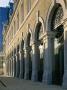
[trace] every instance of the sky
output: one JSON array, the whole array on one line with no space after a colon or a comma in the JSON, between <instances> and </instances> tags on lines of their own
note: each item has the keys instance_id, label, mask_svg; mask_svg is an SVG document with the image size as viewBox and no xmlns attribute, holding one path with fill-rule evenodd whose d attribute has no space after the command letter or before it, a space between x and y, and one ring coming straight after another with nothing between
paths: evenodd
<instances>
[{"instance_id":1,"label":"sky","mask_svg":"<svg viewBox=\"0 0 67 90\"><path fill-rule=\"evenodd\" d=\"M5 18L8 16L5 16L7 12L5 12L7 11L6 8L2 8L2 7L6 7L9 6L9 2L13 2L13 0L0 0L0 52L2 49L1 50L2 46L2 41L3 43L2 39L3 41L2 31L3 27L1 21L2 23L2 19L3 21L7 19ZM4 15L1 14L5 13L4 14ZM4 11L4 10L5 10L5 11Z\"/></svg>"},{"instance_id":2,"label":"sky","mask_svg":"<svg viewBox=\"0 0 67 90\"><path fill-rule=\"evenodd\" d=\"M4 7L8 6L9 1L12 2L14 1L12 0L0 0L0 7Z\"/></svg>"}]
</instances>

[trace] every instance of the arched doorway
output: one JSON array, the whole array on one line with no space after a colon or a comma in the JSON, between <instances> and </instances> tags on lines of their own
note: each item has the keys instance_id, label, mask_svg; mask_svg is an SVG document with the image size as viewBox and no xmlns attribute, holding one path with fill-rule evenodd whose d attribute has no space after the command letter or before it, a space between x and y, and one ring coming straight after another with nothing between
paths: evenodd
<instances>
[{"instance_id":1,"label":"arched doorway","mask_svg":"<svg viewBox=\"0 0 67 90\"><path fill-rule=\"evenodd\" d=\"M38 65L37 64L38 72L38 81L42 81L43 71L43 39L42 34L43 36L43 30L42 23L39 21L36 26L35 31L35 44L38 50L37 49L38 58L37 63Z\"/></svg>"},{"instance_id":2,"label":"arched doorway","mask_svg":"<svg viewBox=\"0 0 67 90\"><path fill-rule=\"evenodd\" d=\"M62 83L63 76L64 70L64 30L62 22L63 16L63 10L61 5L59 4L55 4L57 5L53 7L55 8L53 8L51 17L50 26L51 31L53 31L55 35L54 42L54 57L55 57L52 64L53 64L52 67L53 67L52 80L53 82L51 83L61 85Z\"/></svg>"}]
</instances>

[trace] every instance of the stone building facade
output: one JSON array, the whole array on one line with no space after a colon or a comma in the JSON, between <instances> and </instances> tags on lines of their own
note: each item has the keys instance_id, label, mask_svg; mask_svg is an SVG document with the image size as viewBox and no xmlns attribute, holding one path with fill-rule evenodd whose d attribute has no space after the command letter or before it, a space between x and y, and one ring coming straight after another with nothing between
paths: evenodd
<instances>
[{"instance_id":1,"label":"stone building facade","mask_svg":"<svg viewBox=\"0 0 67 90\"><path fill-rule=\"evenodd\" d=\"M44 83L45 84L53 84L66 86L67 84L67 0L14 0L15 3L14 12L6 29L4 35L5 42L4 44L6 63L6 74L9 76L26 79L26 80L39 81Z\"/></svg>"},{"instance_id":2,"label":"stone building facade","mask_svg":"<svg viewBox=\"0 0 67 90\"><path fill-rule=\"evenodd\" d=\"M4 56L4 52L0 51L0 75L4 75L5 72L3 71L5 70L3 66L5 61L4 58L5 54Z\"/></svg>"}]
</instances>

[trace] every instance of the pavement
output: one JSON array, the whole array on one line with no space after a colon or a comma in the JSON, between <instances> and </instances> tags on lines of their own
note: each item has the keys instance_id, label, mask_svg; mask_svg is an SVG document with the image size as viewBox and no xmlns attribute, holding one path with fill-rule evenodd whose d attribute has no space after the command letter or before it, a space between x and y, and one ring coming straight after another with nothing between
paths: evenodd
<instances>
[{"instance_id":1,"label":"pavement","mask_svg":"<svg viewBox=\"0 0 67 90\"><path fill-rule=\"evenodd\" d=\"M0 76L0 90L67 90L67 88L62 87L53 85L46 85L43 83L37 82L33 82L30 80L25 80L11 77L8 77Z\"/></svg>"}]
</instances>

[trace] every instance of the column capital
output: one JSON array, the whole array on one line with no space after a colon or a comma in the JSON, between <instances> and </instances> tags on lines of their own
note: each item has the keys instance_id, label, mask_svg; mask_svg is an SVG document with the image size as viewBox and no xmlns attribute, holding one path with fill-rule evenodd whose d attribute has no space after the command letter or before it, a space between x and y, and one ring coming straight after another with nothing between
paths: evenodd
<instances>
[{"instance_id":1,"label":"column capital","mask_svg":"<svg viewBox=\"0 0 67 90\"><path fill-rule=\"evenodd\" d=\"M20 49L18 53L21 54L21 50Z\"/></svg>"},{"instance_id":2,"label":"column capital","mask_svg":"<svg viewBox=\"0 0 67 90\"><path fill-rule=\"evenodd\" d=\"M54 38L55 36L55 32L53 31L47 31L46 34L48 38Z\"/></svg>"},{"instance_id":3,"label":"column capital","mask_svg":"<svg viewBox=\"0 0 67 90\"><path fill-rule=\"evenodd\" d=\"M55 32L53 31L48 31L44 34L43 39L44 44L47 40L48 39L54 39L55 35Z\"/></svg>"},{"instance_id":4,"label":"column capital","mask_svg":"<svg viewBox=\"0 0 67 90\"><path fill-rule=\"evenodd\" d=\"M14 56L16 57L16 53Z\"/></svg>"},{"instance_id":5,"label":"column capital","mask_svg":"<svg viewBox=\"0 0 67 90\"><path fill-rule=\"evenodd\" d=\"M35 43L32 44L32 48L33 50L36 46L37 48L37 44Z\"/></svg>"},{"instance_id":6,"label":"column capital","mask_svg":"<svg viewBox=\"0 0 67 90\"><path fill-rule=\"evenodd\" d=\"M37 47L39 47L40 41L34 40L31 45L32 48Z\"/></svg>"},{"instance_id":7,"label":"column capital","mask_svg":"<svg viewBox=\"0 0 67 90\"><path fill-rule=\"evenodd\" d=\"M24 48L24 52L26 52L31 50L31 46L28 46Z\"/></svg>"}]
</instances>

